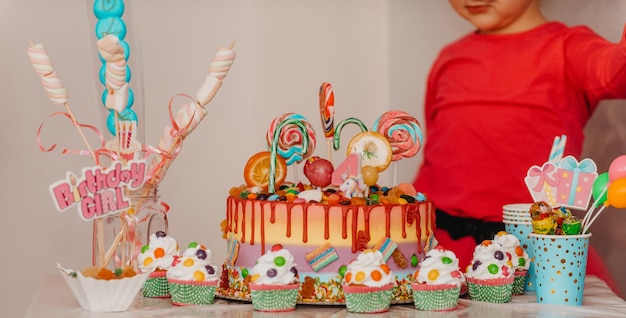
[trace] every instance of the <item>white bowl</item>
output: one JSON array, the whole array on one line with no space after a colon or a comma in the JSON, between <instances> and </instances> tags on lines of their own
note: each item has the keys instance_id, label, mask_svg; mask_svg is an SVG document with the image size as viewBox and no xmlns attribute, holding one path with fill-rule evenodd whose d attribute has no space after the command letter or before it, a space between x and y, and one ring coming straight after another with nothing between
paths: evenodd
<instances>
[{"instance_id":1,"label":"white bowl","mask_svg":"<svg viewBox=\"0 0 626 318\"><path fill-rule=\"evenodd\" d=\"M150 273L139 273L132 277L108 280L98 279L83 276L81 272L70 269L66 269L62 267L57 262L57 267L82 308L88 311L95 312L114 312L127 311L139 293L142 286L148 277Z\"/></svg>"}]
</instances>

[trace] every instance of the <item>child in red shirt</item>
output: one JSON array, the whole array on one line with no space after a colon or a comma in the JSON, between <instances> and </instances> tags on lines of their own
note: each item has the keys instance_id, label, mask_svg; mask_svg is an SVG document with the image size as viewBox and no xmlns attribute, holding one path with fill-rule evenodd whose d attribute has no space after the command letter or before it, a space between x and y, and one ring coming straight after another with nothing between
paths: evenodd
<instances>
[{"instance_id":1,"label":"child in red shirt","mask_svg":"<svg viewBox=\"0 0 626 318\"><path fill-rule=\"evenodd\" d=\"M555 136L567 135L567 142L564 154L580 158L583 140L583 128L601 99L626 98L626 41L623 36L618 44L610 43L586 27L568 27L559 22L549 22L542 14L538 0L448 0L455 11L476 27L476 31L445 47L440 53L429 74L425 107L426 142L424 148L424 160L414 184L417 188L429 195L437 205L437 228L435 235L440 244L454 251L460 259L462 269L469 264L475 245L485 239L491 239L502 228L502 205L529 201L530 195L523 180L529 167L546 162ZM615 284L594 249L589 251L588 272L601 278L616 292Z\"/></svg>"}]
</instances>

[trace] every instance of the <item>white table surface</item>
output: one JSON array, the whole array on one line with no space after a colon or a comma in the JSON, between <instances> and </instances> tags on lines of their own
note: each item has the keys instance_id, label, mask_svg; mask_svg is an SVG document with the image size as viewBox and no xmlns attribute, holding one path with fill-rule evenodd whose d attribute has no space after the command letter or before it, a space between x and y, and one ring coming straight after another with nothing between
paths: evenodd
<instances>
[{"instance_id":1,"label":"white table surface","mask_svg":"<svg viewBox=\"0 0 626 318\"><path fill-rule=\"evenodd\" d=\"M583 306L564 306L537 304L535 292L513 296L511 303L501 304L487 303L461 298L457 309L449 312L427 312L415 310L413 304L392 304L390 312L379 314L360 314L348 313L343 306L311 305L297 305L296 311L284 313L266 313L254 311L250 303L237 301L229 301L217 298L213 305L179 307L170 305L169 299L149 299L138 295L129 311L114 313L96 313L83 310L60 275L56 274L47 276L29 307L25 317L56 317L71 318L75 317L86 318L98 317L111 318L168 317L236 317L240 318L251 317L257 318L274 317L380 317L499 317L626 317L626 302L611 291L604 282L593 276L586 277Z\"/></svg>"}]
</instances>

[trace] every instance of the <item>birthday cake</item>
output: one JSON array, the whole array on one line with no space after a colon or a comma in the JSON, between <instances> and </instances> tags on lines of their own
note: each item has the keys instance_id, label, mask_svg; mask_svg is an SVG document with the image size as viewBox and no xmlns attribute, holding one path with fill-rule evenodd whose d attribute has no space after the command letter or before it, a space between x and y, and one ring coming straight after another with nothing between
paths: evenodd
<instances>
[{"instance_id":1,"label":"birthday cake","mask_svg":"<svg viewBox=\"0 0 626 318\"><path fill-rule=\"evenodd\" d=\"M415 154L421 141L421 132L415 119L402 111L389 111L376 121L370 132L359 119L351 118L338 123L333 146L338 149L340 131L345 124L352 123L361 127L362 132L351 139L346 158L336 169L330 160L310 155L315 145L315 131L302 115L289 113L275 118L267 132L268 151L262 151L252 156L246 165L244 173L246 184L231 188L226 201L226 218L222 222L223 237L227 243L227 257L222 267L222 275L218 292L221 297L250 300L250 273L258 258L278 244L293 254L300 283L298 303L327 304L345 303L345 298L341 285L347 266L361 252L367 249L379 250L394 276L393 303L412 302L411 277L426 252L436 244L433 234L435 223L435 205L425 194L417 192L411 184L406 183L391 187L377 185L378 176L392 161ZM309 182L285 182L287 166L304 160L303 172ZM328 117L322 109L322 123L329 122ZM324 101L323 91L329 84L323 83L320 99ZM284 141L298 141L287 145Z\"/></svg>"}]
</instances>

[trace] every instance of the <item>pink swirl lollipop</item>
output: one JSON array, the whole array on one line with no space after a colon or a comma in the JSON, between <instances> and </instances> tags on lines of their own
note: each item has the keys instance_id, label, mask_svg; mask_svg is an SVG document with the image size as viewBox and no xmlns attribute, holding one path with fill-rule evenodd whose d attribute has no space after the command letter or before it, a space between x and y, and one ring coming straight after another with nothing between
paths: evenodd
<instances>
[{"instance_id":1,"label":"pink swirl lollipop","mask_svg":"<svg viewBox=\"0 0 626 318\"><path fill-rule=\"evenodd\" d=\"M294 113L287 113L275 118L272 122L267 132L266 138L268 149L271 149L275 133L279 134L277 149L278 154L285 159L288 166L295 162L299 163L312 155L316 145L315 131L311 125L304 116ZM303 135L301 130L295 124L282 125L282 128L277 132L277 127L283 122L291 119L301 121L307 129L307 134ZM303 150L303 139L308 139L307 148Z\"/></svg>"},{"instance_id":2,"label":"pink swirl lollipop","mask_svg":"<svg viewBox=\"0 0 626 318\"><path fill-rule=\"evenodd\" d=\"M385 113L378 118L373 125L372 130L376 131L385 136L391 145L392 149L392 161L396 161L405 158L413 157L419 150L423 141L423 135L419 123L416 118L405 112L396 110L385 112Z\"/></svg>"}]
</instances>

